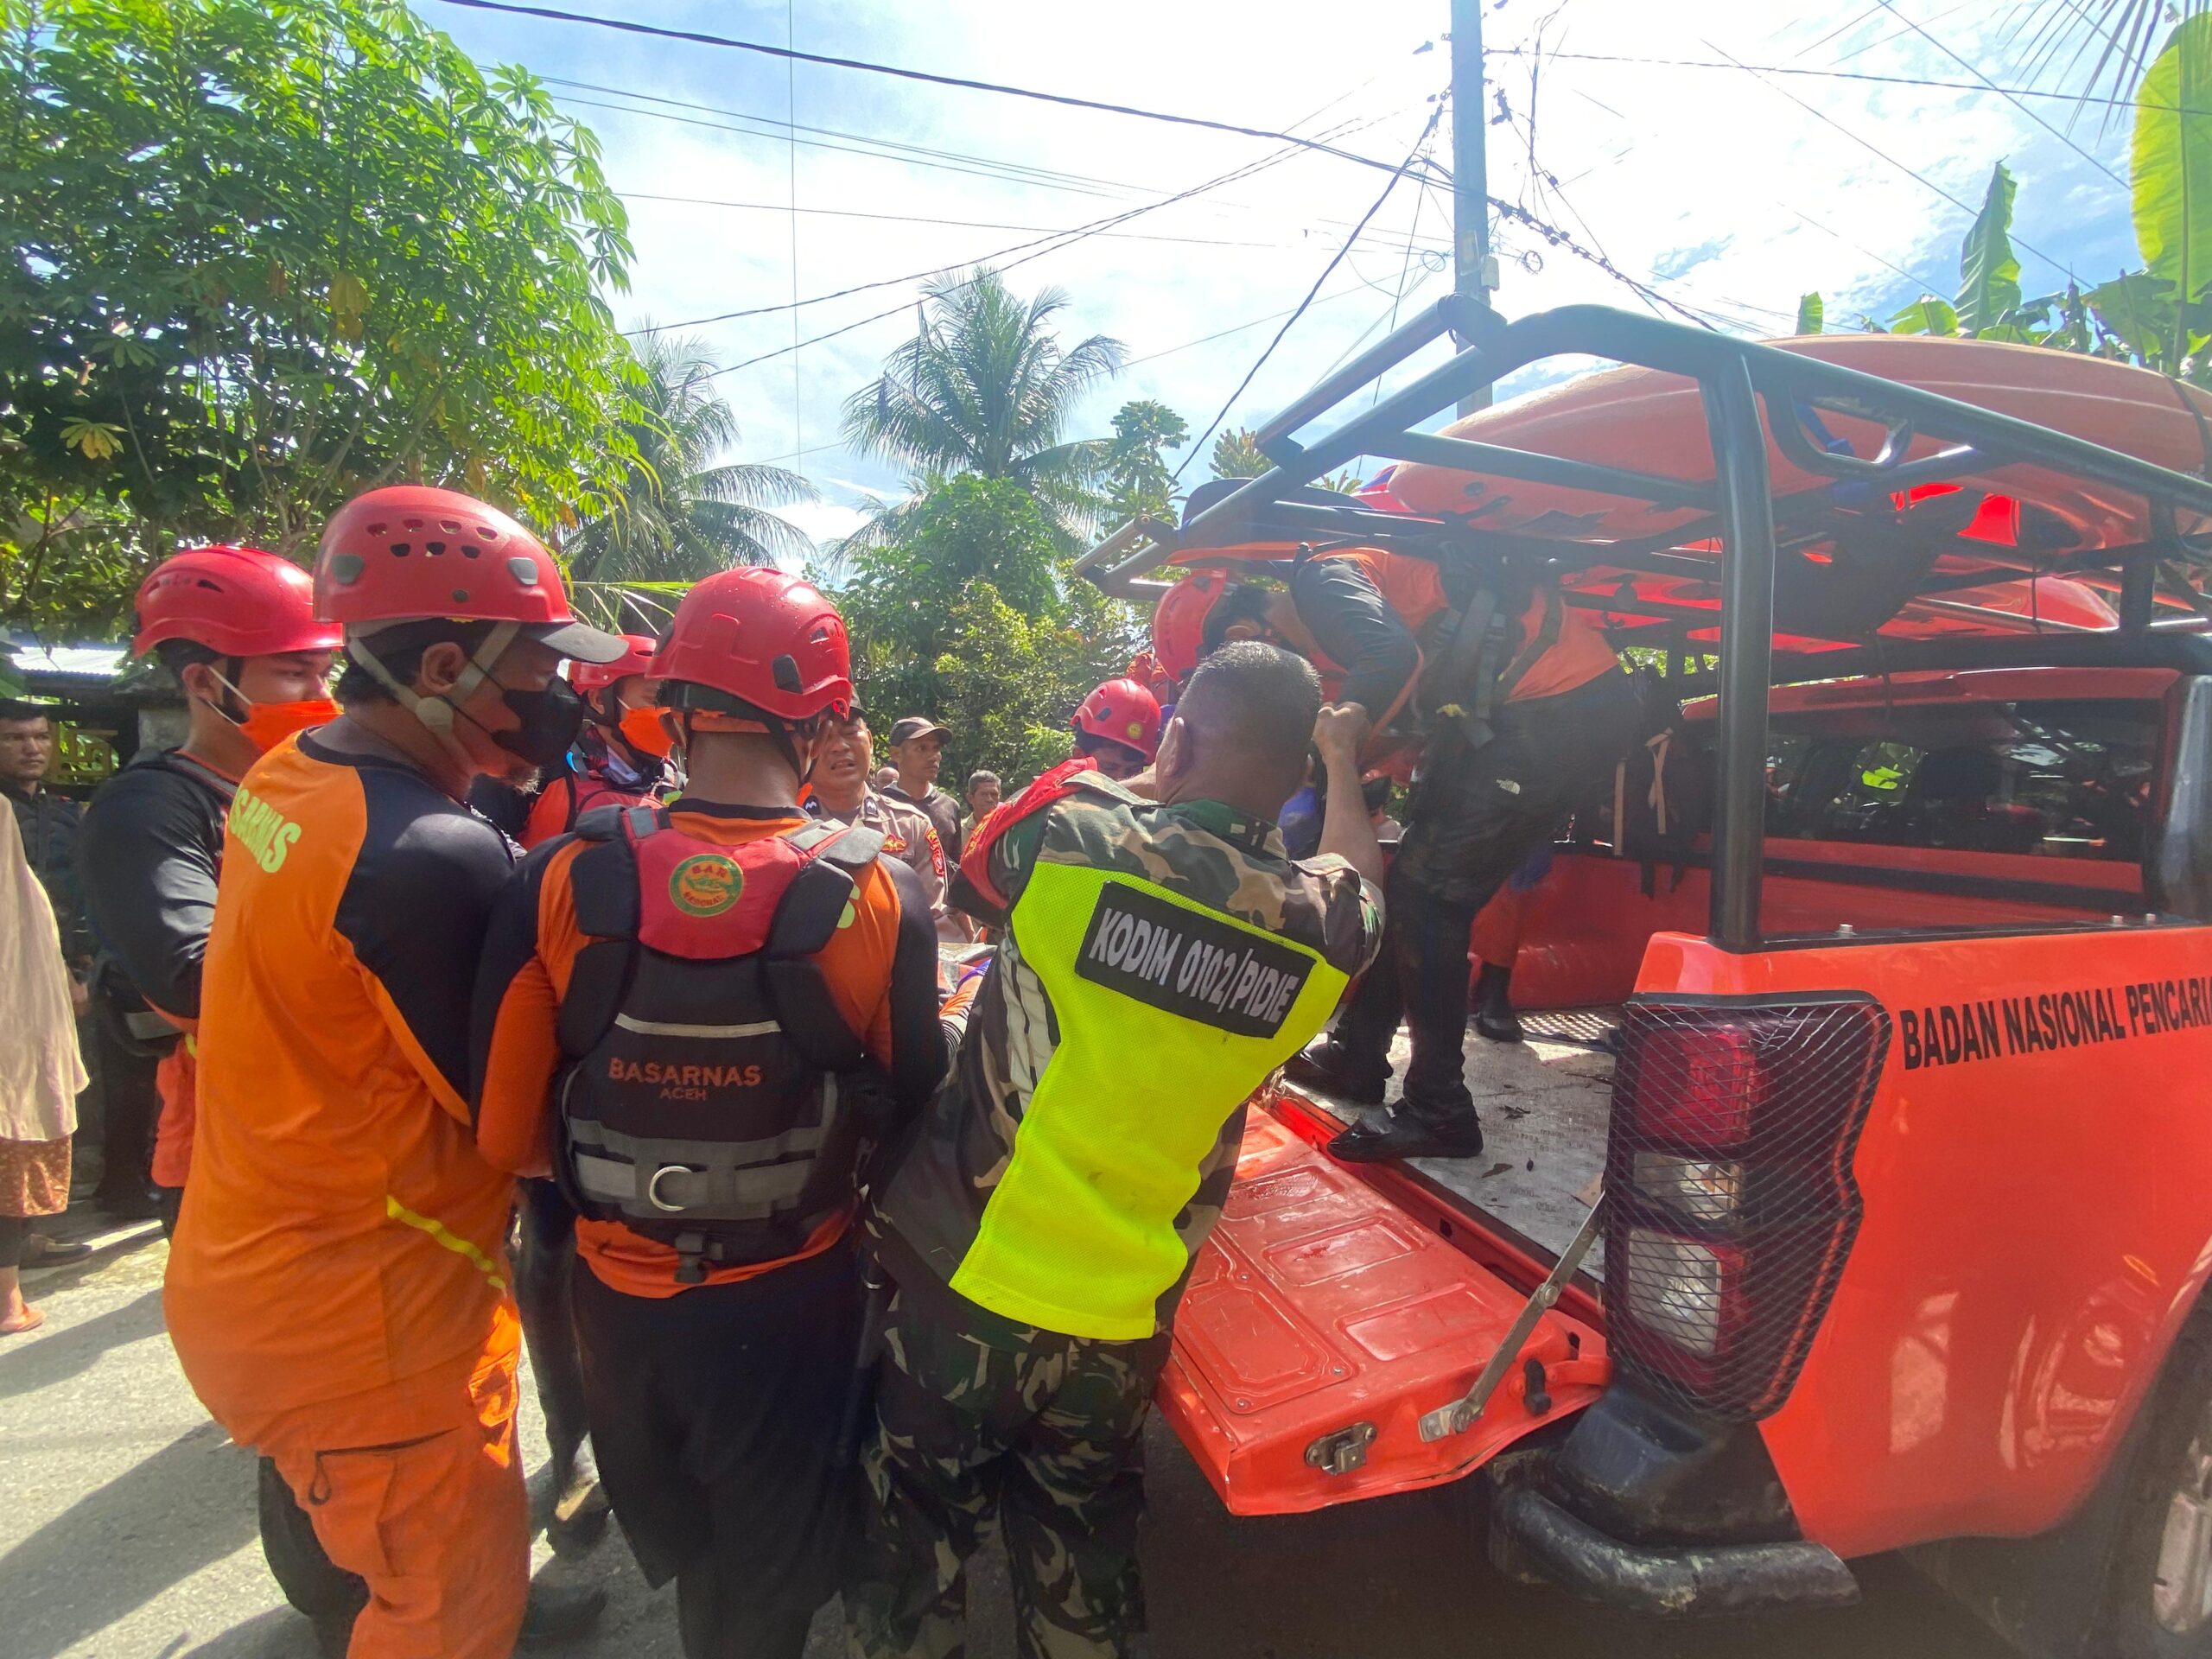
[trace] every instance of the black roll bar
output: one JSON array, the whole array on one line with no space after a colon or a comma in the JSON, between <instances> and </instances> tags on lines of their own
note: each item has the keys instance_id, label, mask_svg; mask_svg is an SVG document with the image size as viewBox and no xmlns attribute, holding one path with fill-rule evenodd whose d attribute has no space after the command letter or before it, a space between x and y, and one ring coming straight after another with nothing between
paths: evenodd
<instances>
[{"instance_id":1,"label":"black roll bar","mask_svg":"<svg viewBox=\"0 0 2212 1659\"><path fill-rule=\"evenodd\" d=\"M1077 569L1109 593L1158 591L1139 579L1176 552L1281 540L1377 546L1434 560L1452 543L1489 543L1573 566L1600 563L1662 571L1688 560L1668 550L1717 535L1722 544L1718 728L1720 779L1708 929L1713 942L1732 951L1758 948L1777 520L1796 541L1834 517L1846 491L1862 499L2027 464L2105 485L2149 504L2152 543L2070 556L2043 569L2116 571L2123 631L2150 639L2162 567L2212 566L2205 548L2177 533L2177 509L2212 518L2212 484L2046 428L1808 356L1609 308L1576 304L1510 322L1473 300L1454 295L1439 302L1313 388L1258 431L1255 441L1274 465L1176 528L1152 522L1122 526L1077 561ZM1677 479L1419 430L1469 394L1538 360L1580 354L1679 375L1698 385L1714 455L1713 481ZM1465 514L1424 518L1288 498L1363 454L1589 491L1691 515L1674 530L1618 542L1550 540L1484 531L1479 500ZM1307 444L1295 435L1408 356L1448 333L1465 344L1451 359ZM1840 453L1819 441L1821 412L1880 424L1884 438L1875 456ZM1768 434L1794 467L1831 483L1776 503L1768 459ZM1694 620L1677 607L1619 601L1623 613ZM1953 576L1930 580L1929 604L1939 592L2007 578L1993 571L1970 584ZM1821 653L1813 672L1840 671L1849 653ZM1918 461L1905 458L1916 438L1944 446Z\"/></svg>"},{"instance_id":2,"label":"black roll bar","mask_svg":"<svg viewBox=\"0 0 2212 1659\"><path fill-rule=\"evenodd\" d=\"M1750 951L1758 942L1764 852L1768 708L1772 651L1775 552L1766 443L1748 367L1739 359L1722 365L1701 387L1716 466L1724 549L1719 662L1718 783L1708 912L1708 936L1725 950Z\"/></svg>"}]
</instances>

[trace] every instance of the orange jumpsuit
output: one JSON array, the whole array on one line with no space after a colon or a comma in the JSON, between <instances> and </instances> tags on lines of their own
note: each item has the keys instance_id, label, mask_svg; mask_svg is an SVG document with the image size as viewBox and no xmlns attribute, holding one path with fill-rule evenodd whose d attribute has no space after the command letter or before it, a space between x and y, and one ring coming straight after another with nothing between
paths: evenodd
<instances>
[{"instance_id":1,"label":"orange jumpsuit","mask_svg":"<svg viewBox=\"0 0 2212 1659\"><path fill-rule=\"evenodd\" d=\"M230 812L201 999L198 1136L165 1287L168 1328L189 1382L219 1422L275 1462L312 1520L331 1560L365 1580L372 1599L354 1627L352 1659L500 1659L513 1643L528 1590L525 1506L513 1428L520 1333L503 1252L512 1183L476 1153L465 1102L470 993L486 923L512 856L505 836L399 760L338 753L311 734L283 742L248 772Z\"/></svg>"}]
</instances>

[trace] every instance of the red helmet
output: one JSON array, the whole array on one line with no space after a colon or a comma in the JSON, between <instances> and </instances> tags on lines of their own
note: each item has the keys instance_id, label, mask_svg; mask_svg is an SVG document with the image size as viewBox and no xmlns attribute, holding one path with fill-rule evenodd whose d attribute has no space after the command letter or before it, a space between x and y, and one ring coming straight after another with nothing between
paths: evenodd
<instances>
[{"instance_id":1,"label":"red helmet","mask_svg":"<svg viewBox=\"0 0 2212 1659\"><path fill-rule=\"evenodd\" d=\"M650 636L626 634L620 636L627 648L622 657L610 663L596 664L578 661L571 663L568 675L571 686L582 695L613 686L625 677L649 674L657 642Z\"/></svg>"},{"instance_id":2,"label":"red helmet","mask_svg":"<svg viewBox=\"0 0 2212 1659\"><path fill-rule=\"evenodd\" d=\"M627 649L620 637L578 623L571 611L558 564L537 538L503 512L455 492L407 484L371 490L344 505L325 526L315 575L317 615L353 627L435 617L518 624L523 633L577 661L613 663Z\"/></svg>"},{"instance_id":3,"label":"red helmet","mask_svg":"<svg viewBox=\"0 0 2212 1659\"><path fill-rule=\"evenodd\" d=\"M283 557L258 549L216 545L183 550L160 563L146 577L137 594L133 652L142 655L157 644L174 639L189 640L231 658L338 649L342 635L336 624L316 620L313 583L307 571Z\"/></svg>"},{"instance_id":4,"label":"red helmet","mask_svg":"<svg viewBox=\"0 0 2212 1659\"><path fill-rule=\"evenodd\" d=\"M1071 721L1077 732L1118 743L1140 752L1148 763L1156 756L1161 732L1161 708L1152 692L1132 678L1119 678L1102 683L1084 700Z\"/></svg>"},{"instance_id":5,"label":"red helmet","mask_svg":"<svg viewBox=\"0 0 2212 1659\"><path fill-rule=\"evenodd\" d=\"M1203 631L1206 615L1230 585L1227 574L1207 570L1175 582L1158 601L1152 626L1153 652L1161 668L1180 683L1194 671L1203 653Z\"/></svg>"},{"instance_id":6,"label":"red helmet","mask_svg":"<svg viewBox=\"0 0 2212 1659\"><path fill-rule=\"evenodd\" d=\"M708 577L693 586L680 603L664 639L652 657L650 672L654 680L686 683L727 693L783 720L801 721L829 709L842 717L853 705L849 642L844 623L833 604L815 588L797 575L768 567L739 567Z\"/></svg>"}]
</instances>

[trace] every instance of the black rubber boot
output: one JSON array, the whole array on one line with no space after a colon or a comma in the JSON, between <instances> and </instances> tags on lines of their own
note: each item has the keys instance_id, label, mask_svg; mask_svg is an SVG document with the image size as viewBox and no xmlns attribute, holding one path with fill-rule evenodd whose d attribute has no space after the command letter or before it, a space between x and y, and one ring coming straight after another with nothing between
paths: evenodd
<instances>
[{"instance_id":1,"label":"black rubber boot","mask_svg":"<svg viewBox=\"0 0 2212 1659\"><path fill-rule=\"evenodd\" d=\"M586 1553L597 1544L605 1533L610 1511L609 1503L598 1477L588 1440L569 1461L566 1482L555 1492L553 1510L546 1529L548 1542L558 1555L571 1556Z\"/></svg>"},{"instance_id":2,"label":"black rubber boot","mask_svg":"<svg viewBox=\"0 0 2212 1659\"><path fill-rule=\"evenodd\" d=\"M1346 1162L1369 1162L1414 1158L1465 1159L1479 1155L1484 1149L1484 1137L1479 1121L1471 1106L1454 1110L1449 1117L1432 1116L1403 1100L1389 1116L1370 1118L1337 1135L1328 1145L1329 1154Z\"/></svg>"},{"instance_id":3,"label":"black rubber boot","mask_svg":"<svg viewBox=\"0 0 2212 1659\"><path fill-rule=\"evenodd\" d=\"M596 1625L608 1599L605 1589L595 1584L549 1581L542 1575L531 1584L524 1617L518 1639L521 1644L534 1647L555 1645L577 1639Z\"/></svg>"},{"instance_id":4,"label":"black rubber boot","mask_svg":"<svg viewBox=\"0 0 2212 1659\"><path fill-rule=\"evenodd\" d=\"M1353 1104L1378 1107L1382 1102L1390 1069L1386 1064L1379 1071L1364 1071L1357 1067L1349 1053L1332 1038L1324 1038L1285 1064L1284 1078L1296 1086L1318 1091Z\"/></svg>"},{"instance_id":5,"label":"black rubber boot","mask_svg":"<svg viewBox=\"0 0 2212 1659\"><path fill-rule=\"evenodd\" d=\"M1474 1004L1473 1026L1479 1035L1490 1041L1516 1044L1525 1039L1510 996L1510 968L1484 963L1477 978L1471 997Z\"/></svg>"}]
</instances>

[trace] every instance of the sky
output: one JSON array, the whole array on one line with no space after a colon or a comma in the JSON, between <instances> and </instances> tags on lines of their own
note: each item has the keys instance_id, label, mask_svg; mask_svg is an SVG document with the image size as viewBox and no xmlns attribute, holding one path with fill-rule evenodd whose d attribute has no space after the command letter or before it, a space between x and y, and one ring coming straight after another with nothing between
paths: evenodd
<instances>
[{"instance_id":1,"label":"sky","mask_svg":"<svg viewBox=\"0 0 2212 1659\"><path fill-rule=\"evenodd\" d=\"M416 1L480 62L522 64L601 140L608 181L625 196L636 253L628 290L607 296L620 327L667 326L733 369L719 379L742 431L734 458L796 468L821 496L785 514L818 540L842 535L906 486L899 468L842 446L839 409L912 334L919 274L995 262L1016 291L1063 290L1063 342L1101 334L1123 343L1127 370L1087 397L1067 436L1103 436L1124 399L1158 398L1201 433L1363 216L1368 226L1227 416L1253 426L1451 285L1449 185L1388 180L1386 171L1262 140L683 42ZM1729 0L1485 0L1489 190L1605 258L1618 276L1509 218L1494 221L1506 315L1593 301L1765 337L1789 334L1801 293L1821 291L1831 329L1957 289L1958 248L2000 158L2019 181L2014 238L2030 295L2106 280L2137 258L2124 188L2126 127L2063 101L1977 90L2036 86L2010 0L1850 0L1819 10ZM556 0L565 9L1302 135L1393 166L1417 149L1450 76L1446 1L1133 0L1084 7L1012 0L752 3L732 0ZM1451 167L1453 118L1446 107L1425 152ZM1139 208L1105 234L1019 246ZM1395 387L1443 359L1441 342L1387 377ZM1500 389L1510 395L1576 365L1535 368ZM1208 475L1198 453L1184 482Z\"/></svg>"}]
</instances>

